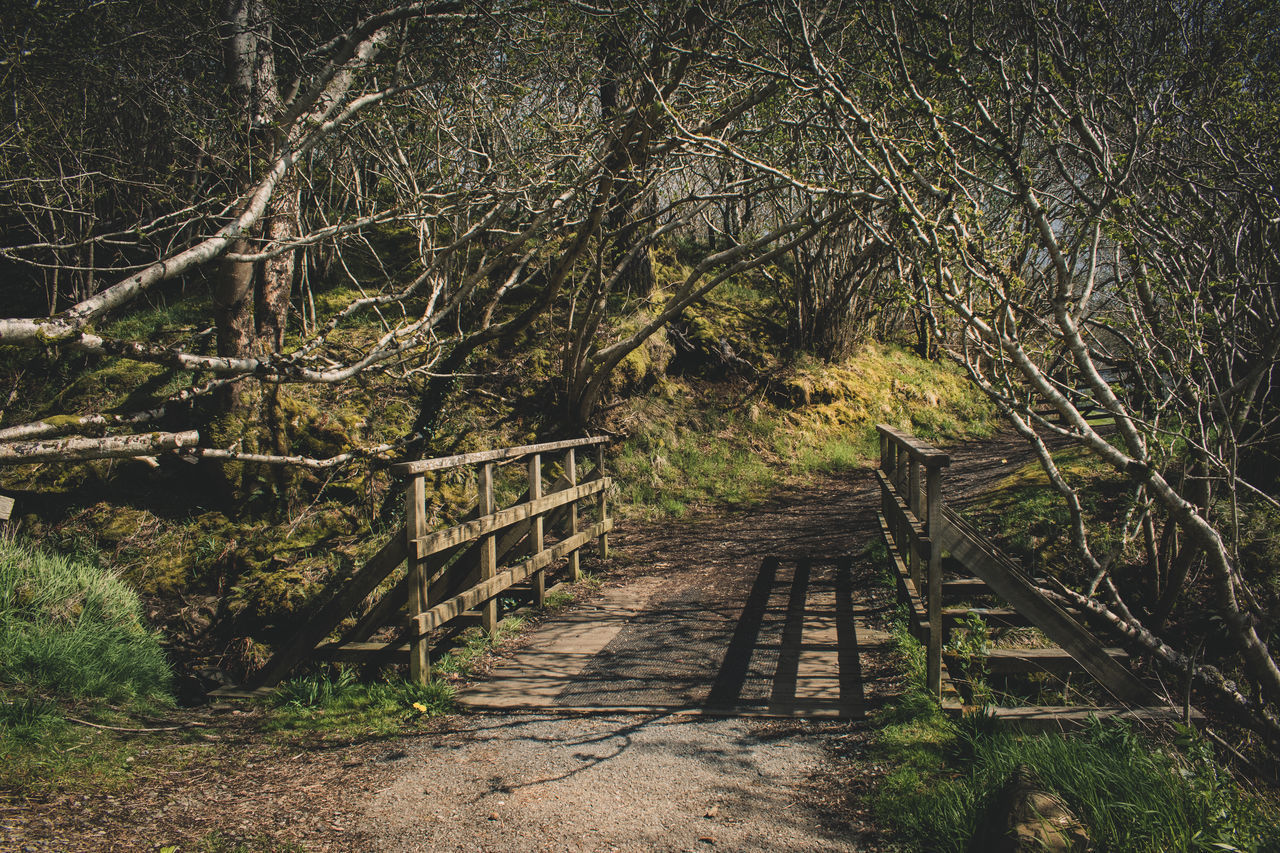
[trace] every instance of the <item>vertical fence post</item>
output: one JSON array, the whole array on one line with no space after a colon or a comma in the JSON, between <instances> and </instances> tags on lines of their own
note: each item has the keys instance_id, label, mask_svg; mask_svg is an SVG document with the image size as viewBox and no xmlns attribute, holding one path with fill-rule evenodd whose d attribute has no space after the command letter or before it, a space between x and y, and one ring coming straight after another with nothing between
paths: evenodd
<instances>
[{"instance_id":1,"label":"vertical fence post","mask_svg":"<svg viewBox=\"0 0 1280 853\"><path fill-rule=\"evenodd\" d=\"M908 464L908 478L907 503L910 510L917 520L923 521L923 516L920 497L920 472L921 464L919 460L912 455ZM909 562L909 573L918 591L921 589L923 577L920 553L913 536L909 536L908 540Z\"/></svg>"},{"instance_id":2,"label":"vertical fence post","mask_svg":"<svg viewBox=\"0 0 1280 853\"><path fill-rule=\"evenodd\" d=\"M927 689L936 696L941 697L941 652L943 632L941 598L941 550L942 526L941 466L936 462L931 462L926 469L926 496L927 530L930 543L928 559L927 598L927 614L931 629L928 640L927 657Z\"/></svg>"},{"instance_id":3,"label":"vertical fence post","mask_svg":"<svg viewBox=\"0 0 1280 853\"><path fill-rule=\"evenodd\" d=\"M494 513L496 509L493 484L494 464L490 462L482 464L479 470L478 487L478 517L483 518ZM481 537L479 553L479 575L482 582L495 576L497 560L496 551L496 534L491 533ZM481 604L482 625L485 631L492 635L497 627L497 596Z\"/></svg>"},{"instance_id":4,"label":"vertical fence post","mask_svg":"<svg viewBox=\"0 0 1280 853\"><path fill-rule=\"evenodd\" d=\"M428 609L428 581L423 563L417 556L417 540L426 534L425 501L425 479L421 474L412 477L406 489L406 541L409 566L408 595L408 616L412 618ZM426 684L430 677L428 638L424 634L412 638L410 645L410 680L419 684Z\"/></svg>"},{"instance_id":5,"label":"vertical fence post","mask_svg":"<svg viewBox=\"0 0 1280 853\"><path fill-rule=\"evenodd\" d=\"M880 435L881 457L881 470L887 478L891 476L893 445L887 433L881 431ZM883 516L890 525L892 531L892 522L893 516L891 508L891 496L886 486L882 484L881 489L881 508Z\"/></svg>"},{"instance_id":6,"label":"vertical fence post","mask_svg":"<svg viewBox=\"0 0 1280 853\"><path fill-rule=\"evenodd\" d=\"M902 445L895 438L895 463L892 478L898 497L904 496L906 492L907 472L910 466L910 456L906 447ZM909 565L913 548L908 518L905 513L898 512L896 515L897 523L896 527L898 551Z\"/></svg>"},{"instance_id":7,"label":"vertical fence post","mask_svg":"<svg viewBox=\"0 0 1280 853\"><path fill-rule=\"evenodd\" d=\"M566 451L564 465L565 475L570 489L577 484L576 459L575 449L571 448ZM572 582L580 581L581 575L579 551L576 549L569 554L569 572ZM568 527L568 536L575 536L578 532L578 513L577 500L569 504Z\"/></svg>"},{"instance_id":8,"label":"vertical fence post","mask_svg":"<svg viewBox=\"0 0 1280 853\"><path fill-rule=\"evenodd\" d=\"M541 455L534 453L528 460L529 501L536 501L542 497L542 484ZM534 557L544 549L544 519L542 513L536 513L531 520L529 556ZM545 604L545 570L539 570L533 574L532 583L535 607L542 608Z\"/></svg>"},{"instance_id":9,"label":"vertical fence post","mask_svg":"<svg viewBox=\"0 0 1280 853\"><path fill-rule=\"evenodd\" d=\"M598 512L598 521L603 524L608 517L606 492L602 486L597 498ZM597 474L602 481L605 475L604 464L604 444L596 445L595 456ZM602 532L598 540L600 558L605 561L608 557L608 532Z\"/></svg>"}]
</instances>

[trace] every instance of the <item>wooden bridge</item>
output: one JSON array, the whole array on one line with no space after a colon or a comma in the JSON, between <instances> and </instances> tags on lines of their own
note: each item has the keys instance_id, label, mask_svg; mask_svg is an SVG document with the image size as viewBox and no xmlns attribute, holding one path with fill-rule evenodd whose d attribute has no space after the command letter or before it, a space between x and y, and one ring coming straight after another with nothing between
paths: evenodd
<instances>
[{"instance_id":1,"label":"wooden bridge","mask_svg":"<svg viewBox=\"0 0 1280 853\"><path fill-rule=\"evenodd\" d=\"M874 522L855 524L847 514L826 524L826 545L805 549L783 539L763 553L741 555L740 570L698 572L696 554L685 553L679 582L661 577L656 565L536 628L519 654L499 664L492 677L461 692L461 702L475 708L671 712L744 715L861 717L894 679L890 638L884 628L894 592L861 575L851 555ZM598 555L607 556L610 530L604 438L582 438L403 463L392 470L405 477L405 524L367 564L353 575L265 666L253 687L267 690L307 659L324 658L383 663L406 659L411 677L424 682L429 675L431 647L476 624L492 632L502 603L543 605L549 580L578 580L582 549L594 541ZM898 597L908 605L912 629L927 648L927 686L953 711L967 706L966 682L950 672L957 661L943 653L950 631L972 613L993 627L1035 626L1053 645L988 650L984 664L992 676L1007 672L1088 673L1111 698L1105 706L995 708L995 716L1026 727L1067 726L1093 714L1180 715L1126 668L1123 652L1103 647L1081 623L1040 594L1034 583L942 500L949 455L887 426L880 426L880 462L875 485L839 499L867 514L879 494L879 527L896 570ZM430 531L425 477L446 474L475 483L476 502L465 521ZM517 495L510 504L499 509L498 494ZM589 449L591 468L579 470Z\"/></svg>"},{"instance_id":2,"label":"wooden bridge","mask_svg":"<svg viewBox=\"0 0 1280 853\"><path fill-rule=\"evenodd\" d=\"M544 604L548 572L563 560L567 581L580 578L580 548L595 540L602 556L608 556L608 534L612 527L606 496L611 481L604 473L604 438L585 438L470 453L398 464L391 471L405 477L405 524L362 568L357 571L263 668L252 686L256 692L275 686L304 661L318 657L379 663L407 653L411 679L425 683L429 675L430 647L477 623L492 633L498 621L500 599L523 598L539 608ZM440 530L428 531L426 476L473 469L477 500L467 520ZM523 492L513 504L498 510L495 478L499 467L523 461ZM579 450L594 450L594 467L583 476L579 469ZM546 489L543 476L555 453L560 476ZM597 518L582 529L580 508L589 502ZM559 540L547 546L548 529L559 529Z\"/></svg>"},{"instance_id":3,"label":"wooden bridge","mask_svg":"<svg viewBox=\"0 0 1280 853\"><path fill-rule=\"evenodd\" d=\"M1121 649L1104 647L1094 635L1071 615L1040 593L1034 581L999 551L978 530L942 500L942 478L951 461L949 455L891 427L879 425L880 463L877 473L881 493L880 528L896 570L899 597L909 608L912 630L927 648L927 686L949 710L961 710L973 696L962 696L956 685L964 680L951 677L943 651L949 635L965 616L976 616L992 627L1034 626L1052 645L986 649L981 664L991 676L1018 673L1086 673L1110 696L1113 704L1073 706L992 706L993 716L1026 728L1051 728L1079 723L1090 716L1120 715L1175 720L1194 710L1172 707L1124 666L1128 655ZM971 604L943 608L946 600L965 600Z\"/></svg>"}]
</instances>

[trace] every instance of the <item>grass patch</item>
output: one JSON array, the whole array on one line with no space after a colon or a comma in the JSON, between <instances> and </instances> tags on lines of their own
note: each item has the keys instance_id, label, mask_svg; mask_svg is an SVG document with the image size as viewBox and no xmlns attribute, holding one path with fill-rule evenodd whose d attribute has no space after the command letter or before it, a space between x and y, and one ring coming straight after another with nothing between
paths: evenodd
<instances>
[{"instance_id":1,"label":"grass patch","mask_svg":"<svg viewBox=\"0 0 1280 853\"><path fill-rule=\"evenodd\" d=\"M479 626L469 628L461 635L459 644L452 650L433 661L433 671L458 678L464 678L471 673L482 658L507 639L520 633L525 628L526 618L522 616L509 616L498 623L492 635Z\"/></svg>"},{"instance_id":2,"label":"grass patch","mask_svg":"<svg viewBox=\"0 0 1280 853\"><path fill-rule=\"evenodd\" d=\"M880 760L896 769L876 788L873 814L924 849L942 851L993 848L1000 839L985 836L983 817L992 800L1019 765L1030 767L1045 788L1061 797L1088 828L1096 851L1230 850L1280 851L1276 809L1272 805L1245 793L1215 761L1209 744L1190 730L1180 729L1177 736L1162 741L1140 733L1124 722L1095 721L1078 735L1022 734L995 728L989 718L975 714L957 720L947 717L924 689L925 648L910 635L903 617L893 630L903 665L910 678L910 687L880 714L875 750Z\"/></svg>"},{"instance_id":3,"label":"grass patch","mask_svg":"<svg viewBox=\"0 0 1280 853\"><path fill-rule=\"evenodd\" d=\"M137 595L114 575L95 566L8 540L0 540L0 682L30 691L72 699L97 699L117 704L136 701L167 702L171 673L156 634L145 624Z\"/></svg>"},{"instance_id":4,"label":"grass patch","mask_svg":"<svg viewBox=\"0 0 1280 853\"><path fill-rule=\"evenodd\" d=\"M610 427L628 436L615 450L610 463L620 489L618 506L621 514L650 519L682 516L699 507L750 508L770 499L777 487L817 473L830 474L872 465L879 451L875 423L889 422L930 440L990 434L995 420L990 406L951 365L925 361L897 347L869 344L848 360L835 366L806 358L779 372L764 388L666 378L649 394L629 400L615 412Z\"/></svg>"},{"instance_id":5,"label":"grass patch","mask_svg":"<svg viewBox=\"0 0 1280 853\"><path fill-rule=\"evenodd\" d=\"M267 732L315 735L327 740L343 740L394 735L420 721L452 712L454 708L452 687L441 681L432 681L425 685L403 681L359 682L351 669L339 667L329 671L302 676L284 683L265 701L269 710L262 729Z\"/></svg>"},{"instance_id":6,"label":"grass patch","mask_svg":"<svg viewBox=\"0 0 1280 853\"><path fill-rule=\"evenodd\" d=\"M73 716L93 718L100 722L129 725L128 715L172 705L169 687L171 672L156 635L145 623L137 595L116 576L89 563L51 553L8 539L0 539L0 785L17 789L32 789L63 782L72 775L88 777L95 787L107 787L128 774L126 762L134 748L105 732L71 724L66 718L69 707Z\"/></svg>"}]
</instances>

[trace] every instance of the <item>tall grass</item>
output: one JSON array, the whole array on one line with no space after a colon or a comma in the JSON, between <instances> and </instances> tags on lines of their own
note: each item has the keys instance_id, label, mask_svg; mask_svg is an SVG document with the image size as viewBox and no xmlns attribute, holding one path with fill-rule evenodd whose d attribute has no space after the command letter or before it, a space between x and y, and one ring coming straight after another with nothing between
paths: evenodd
<instances>
[{"instance_id":1,"label":"tall grass","mask_svg":"<svg viewBox=\"0 0 1280 853\"><path fill-rule=\"evenodd\" d=\"M155 632L145 624L138 596L116 576L92 565L10 540L0 539L0 684L59 698L101 700L114 703L136 701L167 701L171 672Z\"/></svg>"},{"instance_id":2,"label":"tall grass","mask_svg":"<svg viewBox=\"0 0 1280 853\"><path fill-rule=\"evenodd\" d=\"M993 800L1019 765L1030 767L1044 788L1060 796L1088 828L1095 851L1280 851L1275 808L1244 793L1214 760L1211 748L1191 730L1181 730L1178 736L1161 742L1140 733L1127 723L1093 721L1083 732L1068 736L1053 734L1026 735L996 727L991 719L977 714L955 720L947 717L923 689L924 651L901 622L894 633L910 683L904 694L881 713L875 748L879 759L895 768L875 790L873 805L875 815L930 851L992 850L1000 845L984 817Z\"/></svg>"}]
</instances>

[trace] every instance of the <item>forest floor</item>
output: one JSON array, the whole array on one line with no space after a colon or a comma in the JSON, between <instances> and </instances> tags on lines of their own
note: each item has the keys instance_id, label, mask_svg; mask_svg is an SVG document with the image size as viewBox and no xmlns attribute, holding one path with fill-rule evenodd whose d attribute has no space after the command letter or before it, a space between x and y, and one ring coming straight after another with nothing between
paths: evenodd
<instances>
[{"instance_id":1,"label":"forest floor","mask_svg":"<svg viewBox=\"0 0 1280 853\"><path fill-rule=\"evenodd\" d=\"M665 711L584 713L467 711L425 722L415 734L341 743L305 742L261 733L253 708L221 704L176 715L183 737L140 750L120 780L98 791L72 786L0 799L0 849L21 851L498 850L682 851L687 850L894 850L900 848L870 814L870 794L888 768L875 763L873 719L786 720L747 716L695 716ZM867 548L878 538L874 473L863 469L814 478L747 512L699 512L677 523L621 524L612 540L616 555L599 595L659 579L667 591L741 587L770 555L788 560L843 560L851 569L855 598L872 605L873 620L887 620L892 596ZM954 497L974 495L1032 457L1023 442L1008 437L957 445L947 491ZM867 692L875 704L900 688L891 651L883 647L863 650L862 671L879 673ZM520 641L499 655L518 655Z\"/></svg>"}]
</instances>

